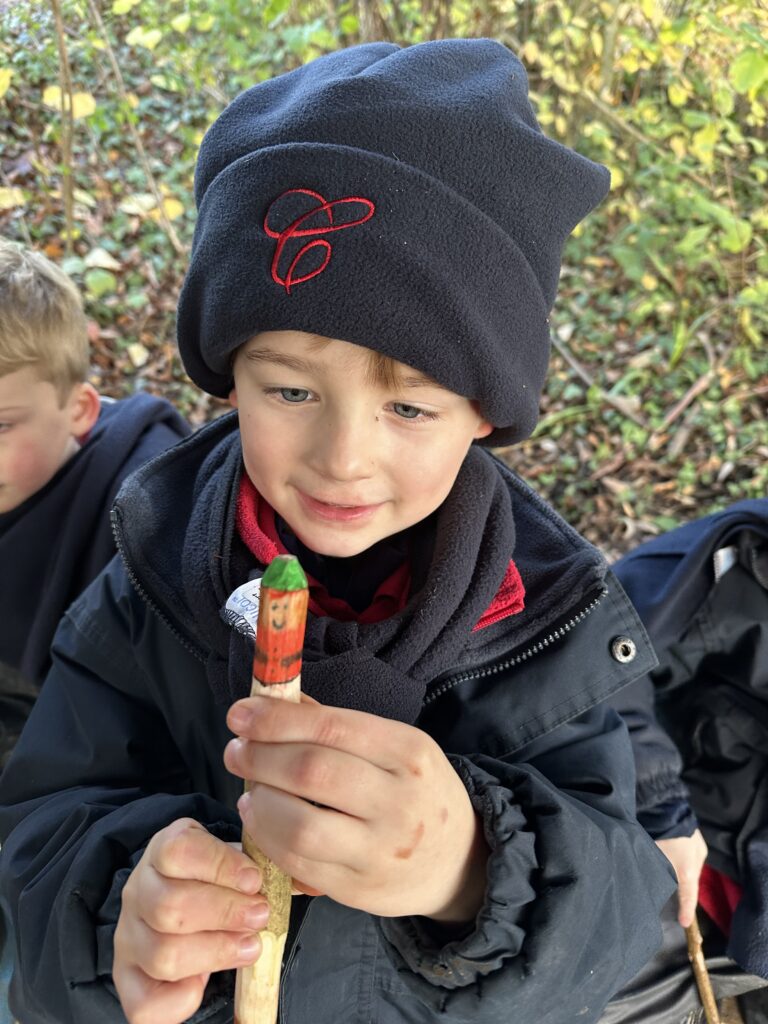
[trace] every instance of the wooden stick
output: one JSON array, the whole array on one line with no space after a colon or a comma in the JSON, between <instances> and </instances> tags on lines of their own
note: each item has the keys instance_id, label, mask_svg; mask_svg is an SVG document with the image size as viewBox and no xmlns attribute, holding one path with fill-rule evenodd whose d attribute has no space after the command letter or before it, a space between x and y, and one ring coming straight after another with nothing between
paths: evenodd
<instances>
[{"instance_id":1,"label":"wooden stick","mask_svg":"<svg viewBox=\"0 0 768 1024\"><path fill-rule=\"evenodd\" d=\"M296 702L300 700L300 675L308 599L307 580L297 558L291 555L279 555L271 562L263 576L259 602L251 695L263 695ZM264 879L262 890L268 901L270 910L267 926L261 933L262 953L255 965L238 969L236 977L234 1024L276 1024L278 1009L281 963L289 926L292 880L259 850L250 835L243 829L243 849L260 868Z\"/></svg>"},{"instance_id":2,"label":"wooden stick","mask_svg":"<svg viewBox=\"0 0 768 1024\"><path fill-rule=\"evenodd\" d=\"M695 915L692 924L685 929L688 948L688 954L692 967L702 1005L704 1009L707 1024L720 1024L720 1018L702 948L703 939Z\"/></svg>"}]
</instances>

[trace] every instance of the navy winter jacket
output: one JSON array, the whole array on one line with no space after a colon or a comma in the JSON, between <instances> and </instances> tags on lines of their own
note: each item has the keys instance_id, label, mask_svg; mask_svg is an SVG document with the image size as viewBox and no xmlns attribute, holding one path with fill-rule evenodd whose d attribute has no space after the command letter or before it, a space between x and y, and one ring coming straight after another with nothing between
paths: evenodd
<instances>
[{"instance_id":1,"label":"navy winter jacket","mask_svg":"<svg viewBox=\"0 0 768 1024\"><path fill-rule=\"evenodd\" d=\"M659 911L674 889L671 868L634 817L634 764L625 726L604 698L651 668L656 661L634 610L599 556L510 472L497 464L513 495L518 541L513 555L524 580L541 580L587 552L597 586L584 598L566 600L537 622L534 637L518 644L520 624L514 616L476 634L473 655L429 685L418 725L438 740L465 784L490 846L485 902L473 925L459 935L422 918L380 919L321 897L308 900L297 934L290 936L282 984L281 1019L288 1024L428 1024L588 1023L597 1021L607 1001L651 957L660 940ZM242 785L223 768L227 708L214 699L206 674L208 654L190 628L189 609L179 606L179 534L199 496L193 471L211 447L237 430L226 417L141 469L130 493L118 499L116 527L125 562L115 560L70 610L56 635L54 667L0 786L1 885L3 902L15 921L18 962L10 1003L24 1024L109 1024L124 1021L111 980L113 940L123 884L152 835L178 817L191 816L225 839L239 838L240 824L234 805ZM195 1022L232 1022L231 978L215 974ZM138 529L136 507L148 499L156 521Z\"/></svg>"}]
</instances>

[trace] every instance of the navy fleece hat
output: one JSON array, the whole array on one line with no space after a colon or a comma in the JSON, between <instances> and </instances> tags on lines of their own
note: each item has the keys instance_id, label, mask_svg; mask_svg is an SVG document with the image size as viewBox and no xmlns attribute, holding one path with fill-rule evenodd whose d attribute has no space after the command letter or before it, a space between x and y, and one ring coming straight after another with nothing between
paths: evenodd
<instances>
[{"instance_id":1,"label":"navy fleece hat","mask_svg":"<svg viewBox=\"0 0 768 1024\"><path fill-rule=\"evenodd\" d=\"M556 292L563 243L576 224L606 195L609 171L542 135L529 103L525 68L507 48L489 39L436 41L403 48L380 42L335 52L242 93L225 110L202 139L194 190L199 211L191 258L178 309L178 338L182 359L192 380L214 395L226 396L232 384L231 363L233 351L259 331L293 329L340 339L374 349L419 370L455 392L477 401L495 429L485 444L509 444L527 437L534 429L549 356L549 314Z\"/></svg>"}]
</instances>

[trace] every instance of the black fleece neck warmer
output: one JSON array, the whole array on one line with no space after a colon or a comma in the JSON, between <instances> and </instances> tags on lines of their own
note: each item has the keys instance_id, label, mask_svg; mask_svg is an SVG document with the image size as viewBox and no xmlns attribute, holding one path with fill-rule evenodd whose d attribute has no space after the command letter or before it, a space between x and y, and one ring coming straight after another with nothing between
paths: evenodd
<instances>
[{"instance_id":1,"label":"black fleece neck warmer","mask_svg":"<svg viewBox=\"0 0 768 1024\"><path fill-rule=\"evenodd\" d=\"M475 625L498 591L514 548L515 532L510 495L492 460L473 447L464 462L452 490L436 514L434 546L424 583L403 611L380 623L338 622L327 617L308 617L301 688L324 704L354 708L412 724L420 712L427 683L456 664ZM253 560L233 530L232 504L236 499L241 469L240 438L229 437L211 452L201 472L201 488L185 541L183 565L184 592L210 652L208 664L209 681L219 700L228 703L250 693L252 648L249 640L228 626L219 615L228 595L228 579L246 580ZM208 550L214 557L199 557Z\"/></svg>"}]
</instances>

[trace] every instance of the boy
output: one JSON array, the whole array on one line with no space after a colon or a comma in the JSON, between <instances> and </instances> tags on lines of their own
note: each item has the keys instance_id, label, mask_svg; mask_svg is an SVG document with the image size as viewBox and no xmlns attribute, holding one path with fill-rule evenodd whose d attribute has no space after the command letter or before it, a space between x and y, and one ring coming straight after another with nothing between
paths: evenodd
<instances>
[{"instance_id":1,"label":"boy","mask_svg":"<svg viewBox=\"0 0 768 1024\"><path fill-rule=\"evenodd\" d=\"M0 566L0 767L5 763L50 665L49 647L60 617L71 602L110 560L115 550L107 513L123 479L137 466L188 433L188 427L166 401L143 394L121 401L102 400L86 378L88 367L87 327L79 293L70 279L44 256L0 239Z\"/></svg>"},{"instance_id":2,"label":"boy","mask_svg":"<svg viewBox=\"0 0 768 1024\"><path fill-rule=\"evenodd\" d=\"M480 445L511 444L533 430L547 361L548 325L564 238L609 187L607 171L543 137L528 103L524 68L503 46L488 40L453 40L405 48L375 43L336 53L245 92L222 114L203 141L196 174L199 220L177 320L181 354L194 381L238 408L135 475L117 500L114 519L121 555L68 614L57 635L55 666L1 787L2 895L20 925L12 1005L25 1022L122 1022L232 1021L232 968L256 960L267 913L258 872L235 847L243 821L265 852L294 877L297 890L281 995L284 1021L594 1023L611 995L648 959L659 941L658 911L674 889L668 864L634 819L632 755L625 728L602 700L655 663L641 625L599 555ZM249 698L251 645L238 612L270 558L285 549L298 554L312 581L301 685L311 699L297 706ZM54 722L70 742L43 750Z\"/></svg>"}]
</instances>

